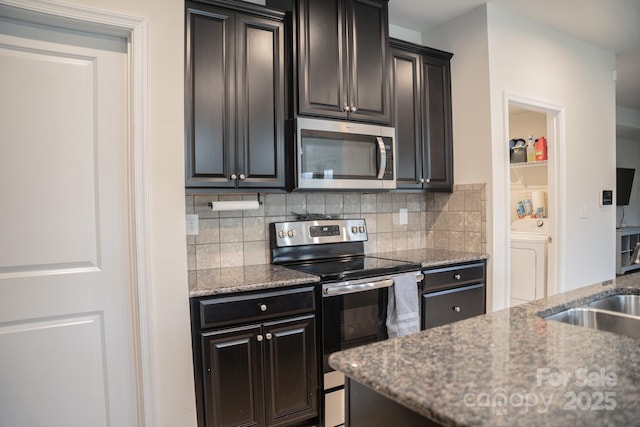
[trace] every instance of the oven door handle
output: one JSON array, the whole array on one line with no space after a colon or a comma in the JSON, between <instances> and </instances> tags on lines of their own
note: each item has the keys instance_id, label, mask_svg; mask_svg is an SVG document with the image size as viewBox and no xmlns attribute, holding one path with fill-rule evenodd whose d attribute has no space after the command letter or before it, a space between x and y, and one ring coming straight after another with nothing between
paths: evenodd
<instances>
[{"instance_id":1,"label":"oven door handle","mask_svg":"<svg viewBox=\"0 0 640 427\"><path fill-rule=\"evenodd\" d=\"M323 290L323 296L327 297L331 296L347 294L371 290L383 288L387 288L393 285L393 279L387 279L379 281L362 283L357 284L343 285L338 284L336 285L327 285Z\"/></svg>"}]
</instances>

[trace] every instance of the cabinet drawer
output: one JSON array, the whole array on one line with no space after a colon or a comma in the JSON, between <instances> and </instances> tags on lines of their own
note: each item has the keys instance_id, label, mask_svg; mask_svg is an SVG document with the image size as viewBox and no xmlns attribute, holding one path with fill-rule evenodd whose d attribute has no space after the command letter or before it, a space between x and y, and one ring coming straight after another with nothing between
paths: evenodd
<instances>
[{"instance_id":1,"label":"cabinet drawer","mask_svg":"<svg viewBox=\"0 0 640 427\"><path fill-rule=\"evenodd\" d=\"M485 313L485 289L484 284L478 284L469 286L429 293L422 294L422 329L426 329L450 323L468 318Z\"/></svg>"},{"instance_id":2,"label":"cabinet drawer","mask_svg":"<svg viewBox=\"0 0 640 427\"><path fill-rule=\"evenodd\" d=\"M200 328L203 329L233 324L257 321L282 316L311 312L315 311L315 295L313 286L298 289L267 292L255 294L244 294L220 298L206 299L199 301Z\"/></svg>"},{"instance_id":3,"label":"cabinet drawer","mask_svg":"<svg viewBox=\"0 0 640 427\"><path fill-rule=\"evenodd\" d=\"M485 282L485 272L484 263L478 263L476 264L457 266L424 271L424 290L429 291L460 286L468 284Z\"/></svg>"}]
</instances>

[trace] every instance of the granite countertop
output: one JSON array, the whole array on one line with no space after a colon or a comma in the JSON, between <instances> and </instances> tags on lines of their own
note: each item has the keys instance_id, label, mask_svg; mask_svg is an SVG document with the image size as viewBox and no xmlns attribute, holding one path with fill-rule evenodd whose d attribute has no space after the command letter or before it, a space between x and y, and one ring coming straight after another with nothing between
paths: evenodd
<instances>
[{"instance_id":1,"label":"granite countertop","mask_svg":"<svg viewBox=\"0 0 640 427\"><path fill-rule=\"evenodd\" d=\"M456 251L440 249L418 249L381 253L370 254L373 256L421 263L423 268L427 268L440 266L444 266L450 264L461 263L485 260L489 258L489 254Z\"/></svg>"},{"instance_id":2,"label":"granite countertop","mask_svg":"<svg viewBox=\"0 0 640 427\"><path fill-rule=\"evenodd\" d=\"M285 267L271 264L253 266L233 267L199 270L190 279L190 297L198 297L274 288L319 282L319 277L317 276L292 270ZM369 255L381 257L421 263L423 267L428 267L487 259L489 255L483 254L434 249L421 249L373 254Z\"/></svg>"},{"instance_id":3,"label":"granite countertop","mask_svg":"<svg viewBox=\"0 0 640 427\"><path fill-rule=\"evenodd\" d=\"M333 354L329 360L330 365L356 381L443 425L460 426L616 426L638 425L640 418L640 341L619 335L543 319L536 314L545 316L615 293L640 294L640 275L629 275L526 304L402 337L356 348Z\"/></svg>"},{"instance_id":4,"label":"granite countertop","mask_svg":"<svg viewBox=\"0 0 640 427\"><path fill-rule=\"evenodd\" d=\"M292 270L281 266L270 264L263 265L236 267L229 267L201 270L197 271L197 277L195 283L190 283L190 297L198 297L266 289L320 282L318 276Z\"/></svg>"}]
</instances>

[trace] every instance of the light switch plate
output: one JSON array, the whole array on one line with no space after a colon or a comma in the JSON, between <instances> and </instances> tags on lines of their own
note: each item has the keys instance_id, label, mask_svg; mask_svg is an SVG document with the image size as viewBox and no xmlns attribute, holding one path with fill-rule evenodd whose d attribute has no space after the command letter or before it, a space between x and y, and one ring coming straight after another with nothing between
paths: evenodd
<instances>
[{"instance_id":1,"label":"light switch plate","mask_svg":"<svg viewBox=\"0 0 640 427\"><path fill-rule=\"evenodd\" d=\"M586 204L582 203L579 207L579 213L580 219L584 219L588 218L588 210Z\"/></svg>"},{"instance_id":2,"label":"light switch plate","mask_svg":"<svg viewBox=\"0 0 640 427\"><path fill-rule=\"evenodd\" d=\"M186 235L198 235L199 233L199 215L195 214L187 214L186 217Z\"/></svg>"}]
</instances>

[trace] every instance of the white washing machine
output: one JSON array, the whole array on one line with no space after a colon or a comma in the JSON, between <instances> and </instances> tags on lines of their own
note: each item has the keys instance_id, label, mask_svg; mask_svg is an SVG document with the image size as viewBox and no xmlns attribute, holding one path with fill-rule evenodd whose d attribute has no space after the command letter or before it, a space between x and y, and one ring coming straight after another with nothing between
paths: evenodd
<instances>
[{"instance_id":1,"label":"white washing machine","mask_svg":"<svg viewBox=\"0 0 640 427\"><path fill-rule=\"evenodd\" d=\"M511 225L511 271L510 290L511 306L515 306L526 302L545 297L547 284L547 260L550 220L546 218L525 218L514 221Z\"/></svg>"}]
</instances>

